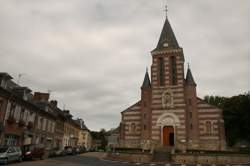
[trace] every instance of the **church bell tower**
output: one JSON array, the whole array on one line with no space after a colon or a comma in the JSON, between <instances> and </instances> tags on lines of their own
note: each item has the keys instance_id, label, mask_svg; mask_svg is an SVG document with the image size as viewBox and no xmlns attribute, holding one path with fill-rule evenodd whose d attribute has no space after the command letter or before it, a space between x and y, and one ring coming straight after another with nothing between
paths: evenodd
<instances>
[{"instance_id":1,"label":"church bell tower","mask_svg":"<svg viewBox=\"0 0 250 166\"><path fill-rule=\"evenodd\" d=\"M169 21L168 17L166 17L165 21L158 43L156 47L151 53L153 62L151 68L152 94L152 135L151 139L158 143L159 147L176 146L174 147L186 146L186 142L187 140L186 136L185 121L186 117L185 108L184 85L184 57L182 48L179 45Z\"/></svg>"}]
</instances>

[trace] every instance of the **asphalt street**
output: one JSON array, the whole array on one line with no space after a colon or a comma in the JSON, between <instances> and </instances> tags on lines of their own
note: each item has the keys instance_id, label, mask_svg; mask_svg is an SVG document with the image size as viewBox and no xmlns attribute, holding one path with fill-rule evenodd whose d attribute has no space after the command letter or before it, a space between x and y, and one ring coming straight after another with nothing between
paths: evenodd
<instances>
[{"instance_id":1,"label":"asphalt street","mask_svg":"<svg viewBox=\"0 0 250 166\"><path fill-rule=\"evenodd\" d=\"M113 161L102 159L103 155L102 153L95 153L93 154L89 153L91 154L86 154L74 156L69 156L63 157L53 158L42 160L30 161L26 161L19 163L13 163L8 165L15 166L134 166L138 165L143 166L183 166L185 165L175 164L167 164L139 163L135 163L123 162ZM216 166L214 165L191 165L187 164L186 166ZM246 166L250 166L250 165L244 165ZM241 166L239 165L234 165L237 166ZM218 166L220 165L215 165ZM226 165L229 166L231 165Z\"/></svg>"}]
</instances>

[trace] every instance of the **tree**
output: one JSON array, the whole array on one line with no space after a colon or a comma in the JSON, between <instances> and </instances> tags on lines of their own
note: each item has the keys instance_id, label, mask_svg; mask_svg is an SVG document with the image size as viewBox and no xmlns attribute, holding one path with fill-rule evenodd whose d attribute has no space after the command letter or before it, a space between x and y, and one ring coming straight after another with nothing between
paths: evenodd
<instances>
[{"instance_id":1,"label":"tree","mask_svg":"<svg viewBox=\"0 0 250 166\"><path fill-rule=\"evenodd\" d=\"M225 132L227 140L227 142L229 146L233 146L236 142L244 140L250 142L250 94L249 92L244 94L227 98L228 97L212 96L205 96L204 100L208 102L209 104L214 105L222 109L225 122Z\"/></svg>"},{"instance_id":2,"label":"tree","mask_svg":"<svg viewBox=\"0 0 250 166\"><path fill-rule=\"evenodd\" d=\"M101 142L101 144L99 148L105 150L105 148L107 145L107 141L106 137L107 133L105 129L101 129L99 132L95 131L93 131L92 130L91 135L94 141L95 140L100 140Z\"/></svg>"}]
</instances>

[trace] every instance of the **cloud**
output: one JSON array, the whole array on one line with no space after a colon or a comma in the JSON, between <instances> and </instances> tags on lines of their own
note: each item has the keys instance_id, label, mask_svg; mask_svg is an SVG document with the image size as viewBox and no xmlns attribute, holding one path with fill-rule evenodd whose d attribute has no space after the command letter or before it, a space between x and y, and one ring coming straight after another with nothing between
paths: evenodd
<instances>
[{"instance_id":1,"label":"cloud","mask_svg":"<svg viewBox=\"0 0 250 166\"><path fill-rule=\"evenodd\" d=\"M146 66L150 67L151 61L150 52L157 44L165 16L164 9L164 2L144 0L109 0L105 1L99 0L74 0L70 1L62 0L42 0L25 0L21 2L17 0L0 1L0 59L0 70L10 73L16 79L18 73L25 73L21 80L21 84L29 87L35 91L43 91L52 90L51 98L58 100L60 107L66 106L75 117L79 116L83 118L90 129L98 130L102 128L114 128L120 123L120 112L140 99L140 86L142 82ZM223 95L230 96L250 90L250 80L248 76L250 72L250 38L250 24L249 20L250 10L250 4L249 0L243 0L239 3L233 0L206 0L202 1L194 0L185 1L181 0L168 1L168 16L179 43L183 47L186 61L191 63L192 72L198 85L198 93L201 97L205 95Z\"/></svg>"}]
</instances>

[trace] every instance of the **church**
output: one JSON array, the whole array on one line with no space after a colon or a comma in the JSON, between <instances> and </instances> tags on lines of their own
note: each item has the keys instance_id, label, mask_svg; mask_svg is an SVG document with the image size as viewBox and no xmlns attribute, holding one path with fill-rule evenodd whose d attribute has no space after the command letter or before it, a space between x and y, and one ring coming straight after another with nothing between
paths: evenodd
<instances>
[{"instance_id":1,"label":"church","mask_svg":"<svg viewBox=\"0 0 250 166\"><path fill-rule=\"evenodd\" d=\"M185 59L183 50L179 45L168 18L167 16L156 48L151 53L152 57L151 76L147 70L141 87L141 99L125 110L121 112L122 116L120 126L120 146L130 148L141 148L146 144L149 149L156 148L160 148L186 150L224 150L226 145L225 140L224 121L222 111L218 108L207 103L196 95L196 83L189 66L186 73L184 67Z\"/></svg>"}]
</instances>

